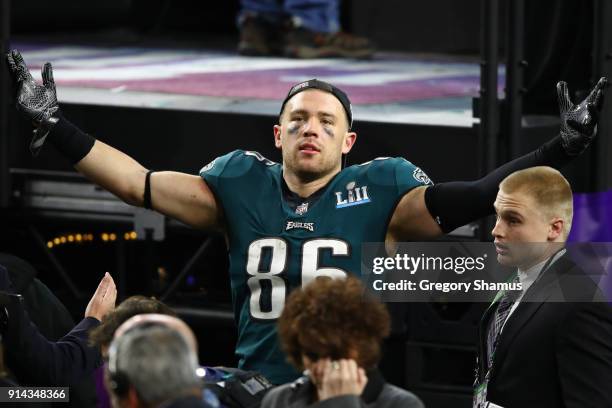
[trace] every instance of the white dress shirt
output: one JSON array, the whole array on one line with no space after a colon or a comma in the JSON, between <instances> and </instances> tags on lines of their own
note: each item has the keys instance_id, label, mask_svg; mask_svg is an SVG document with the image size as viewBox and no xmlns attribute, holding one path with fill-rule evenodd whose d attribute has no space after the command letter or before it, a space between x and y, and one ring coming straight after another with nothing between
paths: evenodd
<instances>
[{"instance_id":1,"label":"white dress shirt","mask_svg":"<svg viewBox=\"0 0 612 408\"><path fill-rule=\"evenodd\" d=\"M550 258L548 258L524 271L519 268L517 273L518 273L519 282L522 284L522 291L521 293L514 303L502 327L502 333L506 323L510 317L515 311L526 292L539 277L543 271L543 268ZM554 255L547 269L551 267L567 250L563 249Z\"/></svg>"}]
</instances>

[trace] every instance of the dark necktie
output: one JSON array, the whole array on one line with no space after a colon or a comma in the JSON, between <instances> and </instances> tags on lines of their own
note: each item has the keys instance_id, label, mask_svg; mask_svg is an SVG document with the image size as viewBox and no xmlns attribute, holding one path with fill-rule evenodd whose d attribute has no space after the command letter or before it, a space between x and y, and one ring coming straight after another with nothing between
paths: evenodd
<instances>
[{"instance_id":1,"label":"dark necktie","mask_svg":"<svg viewBox=\"0 0 612 408\"><path fill-rule=\"evenodd\" d=\"M499 335L506 320L511 310L514 303L519 296L521 292L513 290L507 290L502 296L498 302L496 310L488 326L487 339L487 361L488 363L487 368L491 368L493 360L493 356L499 339ZM509 283L514 284L520 282L517 274Z\"/></svg>"}]
</instances>

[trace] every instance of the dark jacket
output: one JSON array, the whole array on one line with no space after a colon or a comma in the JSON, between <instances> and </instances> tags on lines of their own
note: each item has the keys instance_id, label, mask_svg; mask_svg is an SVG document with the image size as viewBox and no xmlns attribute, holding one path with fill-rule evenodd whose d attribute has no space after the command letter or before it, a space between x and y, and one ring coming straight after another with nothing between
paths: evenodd
<instances>
[{"instance_id":1,"label":"dark jacket","mask_svg":"<svg viewBox=\"0 0 612 408\"><path fill-rule=\"evenodd\" d=\"M7 326L3 335L3 341L7 365L21 385L60 386L72 385L82 381L85 376L91 375L96 367L102 363L99 348L88 346L88 331L101 323L95 318L85 318L67 334L56 342L47 340L31 321L21 301L6 307L9 316ZM12 286L6 269L0 265L0 290L11 291Z\"/></svg>"},{"instance_id":2,"label":"dark jacket","mask_svg":"<svg viewBox=\"0 0 612 408\"><path fill-rule=\"evenodd\" d=\"M353 395L344 395L321 401L314 401L316 390L308 377L302 377L292 383L285 384L270 390L263 400L261 408L300 408L304 407L319 408L416 408L424 408L423 404L417 396L405 390L387 383L377 370L371 370L367 372L368 382L361 396Z\"/></svg>"},{"instance_id":3,"label":"dark jacket","mask_svg":"<svg viewBox=\"0 0 612 408\"><path fill-rule=\"evenodd\" d=\"M9 278L13 287L13 293L17 293L23 296L24 307L31 320L48 340L57 340L64 336L75 324L69 312L59 299L37 278L38 273L34 266L27 261L11 254L0 252L0 265L4 266L8 271Z\"/></svg>"},{"instance_id":4,"label":"dark jacket","mask_svg":"<svg viewBox=\"0 0 612 408\"><path fill-rule=\"evenodd\" d=\"M612 309L605 301L585 302L585 299L601 298L601 294L591 279L565 254L560 258L534 282L507 321L500 336L491 371L486 400L507 408L541 407L560 408L612 407ZM484 378L484 368L487 327L495 308L490 307L482 318L479 333L479 376ZM562 303L560 295L567 299Z\"/></svg>"}]
</instances>

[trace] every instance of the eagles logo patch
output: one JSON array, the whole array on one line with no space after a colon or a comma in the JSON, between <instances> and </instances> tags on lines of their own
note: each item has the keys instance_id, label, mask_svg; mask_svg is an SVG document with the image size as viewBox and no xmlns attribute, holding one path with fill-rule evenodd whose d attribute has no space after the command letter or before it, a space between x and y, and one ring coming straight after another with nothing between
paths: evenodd
<instances>
[{"instance_id":1,"label":"eagles logo patch","mask_svg":"<svg viewBox=\"0 0 612 408\"><path fill-rule=\"evenodd\" d=\"M433 184L431 180L423 170L417 167L414 171L413 174L414 179L424 184Z\"/></svg>"}]
</instances>

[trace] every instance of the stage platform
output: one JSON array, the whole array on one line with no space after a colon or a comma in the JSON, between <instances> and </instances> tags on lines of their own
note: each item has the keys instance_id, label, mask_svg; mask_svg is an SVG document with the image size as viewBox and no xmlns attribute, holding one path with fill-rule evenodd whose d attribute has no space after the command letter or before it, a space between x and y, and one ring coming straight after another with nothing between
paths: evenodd
<instances>
[{"instance_id":1,"label":"stage platform","mask_svg":"<svg viewBox=\"0 0 612 408\"><path fill-rule=\"evenodd\" d=\"M472 179L480 175L481 154L478 137L478 120L472 117L472 99L478 95L480 70L477 57L379 52L371 60L325 59L301 60L296 59L240 56L231 48L205 48L175 44L154 44L112 45L75 38L70 40L18 38L11 41L11 47L21 51L35 78L40 79L40 69L46 61L52 62L59 100L66 116L86 131L133 156L150 168L169 169L194 173L215 157L235 149L256 150L275 161L280 160L280 154L272 144L272 130L282 101L292 84L315 77L335 84L347 92L354 107L355 128L360 140L349 156L349 164L361 163L380 156L402 156L425 169L433 180ZM71 170L71 166L51 149L46 149L35 161L30 157L26 147L19 139L30 133L29 124L11 117L10 167L43 170Z\"/></svg>"},{"instance_id":2,"label":"stage platform","mask_svg":"<svg viewBox=\"0 0 612 408\"><path fill-rule=\"evenodd\" d=\"M10 45L20 50L36 77L40 79L40 67L47 61L52 61L60 101L75 104L103 105L271 115L277 115L280 103L292 84L315 77L335 84L348 92L354 107L356 121L472 127L472 98L478 94L479 82L479 66L476 58L442 55L417 55L393 53L379 53L371 60L325 59L303 60L262 57L244 57L232 52L187 48L112 47L38 43L17 41Z\"/></svg>"}]
</instances>

